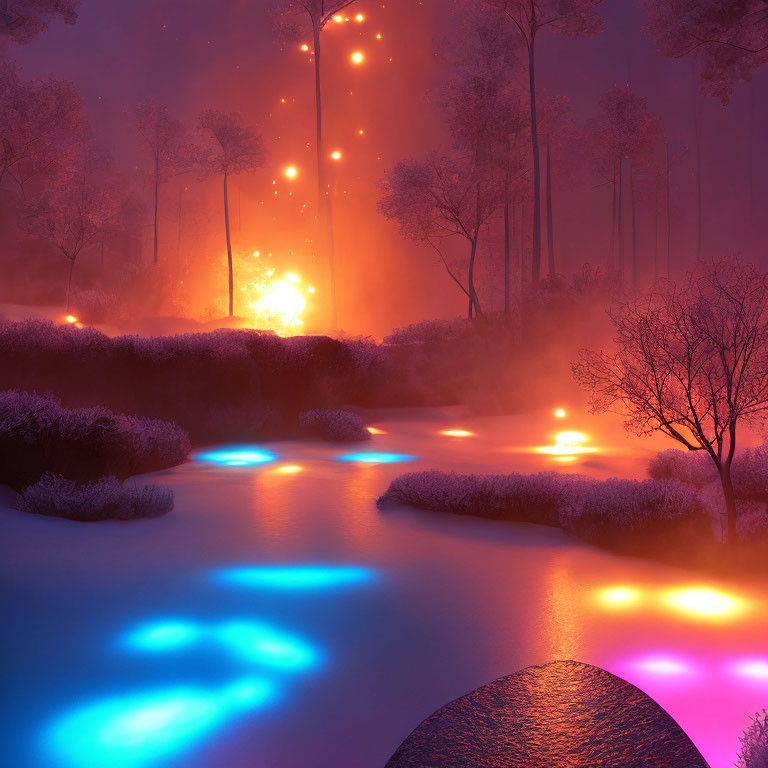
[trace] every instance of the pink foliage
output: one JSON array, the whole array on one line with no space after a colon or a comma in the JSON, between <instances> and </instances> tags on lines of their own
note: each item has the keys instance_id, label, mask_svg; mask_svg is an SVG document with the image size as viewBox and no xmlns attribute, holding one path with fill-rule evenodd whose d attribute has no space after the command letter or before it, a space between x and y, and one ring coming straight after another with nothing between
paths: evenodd
<instances>
[{"instance_id":1,"label":"pink foliage","mask_svg":"<svg viewBox=\"0 0 768 768\"><path fill-rule=\"evenodd\" d=\"M109 519L122 520L161 516L173 509L174 494L172 490L158 486L142 486L120 483L115 477L106 477L93 483L79 485L60 475L47 473L20 494L19 509L28 513L57 517L83 522L95 522Z\"/></svg>"},{"instance_id":2,"label":"pink foliage","mask_svg":"<svg viewBox=\"0 0 768 768\"><path fill-rule=\"evenodd\" d=\"M741 750L735 768L768 768L768 710L764 709L755 714L741 738Z\"/></svg>"},{"instance_id":3,"label":"pink foliage","mask_svg":"<svg viewBox=\"0 0 768 768\"><path fill-rule=\"evenodd\" d=\"M363 421L356 413L345 410L316 410L302 412L299 417L300 428L309 436L325 440L336 442L363 441L371 439L371 435L365 427Z\"/></svg>"}]
</instances>

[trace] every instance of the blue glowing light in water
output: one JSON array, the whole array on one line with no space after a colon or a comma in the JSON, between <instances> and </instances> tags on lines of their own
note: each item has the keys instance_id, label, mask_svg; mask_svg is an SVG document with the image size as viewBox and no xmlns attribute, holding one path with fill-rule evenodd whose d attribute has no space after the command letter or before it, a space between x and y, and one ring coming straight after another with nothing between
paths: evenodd
<instances>
[{"instance_id":1,"label":"blue glowing light in water","mask_svg":"<svg viewBox=\"0 0 768 768\"><path fill-rule=\"evenodd\" d=\"M271 462L278 458L275 453L256 446L232 446L208 451L195 455L197 460L229 466L249 466Z\"/></svg>"},{"instance_id":2,"label":"blue glowing light in water","mask_svg":"<svg viewBox=\"0 0 768 768\"><path fill-rule=\"evenodd\" d=\"M374 464L385 463L400 463L413 461L417 457L410 455L404 454L377 452L368 452L366 453L360 453L341 455L335 458L339 461Z\"/></svg>"},{"instance_id":3,"label":"blue glowing light in water","mask_svg":"<svg viewBox=\"0 0 768 768\"><path fill-rule=\"evenodd\" d=\"M240 586L265 589L292 590L312 590L345 587L370 582L375 578L375 570L360 566L340 566L306 565L304 566L243 566L220 569L214 573L215 579Z\"/></svg>"},{"instance_id":4,"label":"blue glowing light in water","mask_svg":"<svg viewBox=\"0 0 768 768\"><path fill-rule=\"evenodd\" d=\"M275 686L266 679L249 677L240 679L217 690L186 686L146 692L96 701L69 712L56 721L46 733L44 746L58 765L77 768L145 768L171 758L223 725L232 717L268 704L276 695Z\"/></svg>"},{"instance_id":5,"label":"blue glowing light in water","mask_svg":"<svg viewBox=\"0 0 768 768\"><path fill-rule=\"evenodd\" d=\"M202 643L211 644L248 662L276 669L295 671L312 668L319 663L320 655L314 647L300 638L282 631L264 622L242 619L208 625L189 621L159 621L142 625L128 633L124 638L122 645L132 650L166 653Z\"/></svg>"}]
</instances>

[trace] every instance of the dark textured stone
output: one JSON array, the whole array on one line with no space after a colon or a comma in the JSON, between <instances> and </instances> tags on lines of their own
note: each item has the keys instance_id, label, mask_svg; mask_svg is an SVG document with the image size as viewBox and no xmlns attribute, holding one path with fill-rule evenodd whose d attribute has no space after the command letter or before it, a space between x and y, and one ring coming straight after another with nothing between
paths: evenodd
<instances>
[{"instance_id":1,"label":"dark textured stone","mask_svg":"<svg viewBox=\"0 0 768 768\"><path fill-rule=\"evenodd\" d=\"M387 764L387 768L708 768L707 763L685 733L666 711L647 695L629 683L599 668L573 661L558 661L538 667L530 667L481 687L443 707L428 718L405 740Z\"/></svg>"}]
</instances>

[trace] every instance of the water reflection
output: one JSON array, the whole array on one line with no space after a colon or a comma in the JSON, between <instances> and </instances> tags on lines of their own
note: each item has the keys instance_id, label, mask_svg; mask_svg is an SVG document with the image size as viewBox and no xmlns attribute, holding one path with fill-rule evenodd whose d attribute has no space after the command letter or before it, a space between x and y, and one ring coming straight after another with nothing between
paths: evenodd
<instances>
[{"instance_id":1,"label":"water reflection","mask_svg":"<svg viewBox=\"0 0 768 768\"><path fill-rule=\"evenodd\" d=\"M310 590L339 588L356 585L372 581L375 577L375 571L369 568L358 566L332 566L326 565L278 566L243 566L222 568L213 573L214 578L226 583L253 588L287 590Z\"/></svg>"},{"instance_id":2,"label":"water reflection","mask_svg":"<svg viewBox=\"0 0 768 768\"><path fill-rule=\"evenodd\" d=\"M229 466L251 466L270 462L277 459L277 455L271 451L255 446L230 446L207 451L194 455L195 460Z\"/></svg>"},{"instance_id":3,"label":"water reflection","mask_svg":"<svg viewBox=\"0 0 768 768\"><path fill-rule=\"evenodd\" d=\"M357 453L340 455L335 458L339 461L372 464L391 463L401 463L413 461L416 457L411 455L405 454L377 452L365 452L363 453Z\"/></svg>"}]
</instances>

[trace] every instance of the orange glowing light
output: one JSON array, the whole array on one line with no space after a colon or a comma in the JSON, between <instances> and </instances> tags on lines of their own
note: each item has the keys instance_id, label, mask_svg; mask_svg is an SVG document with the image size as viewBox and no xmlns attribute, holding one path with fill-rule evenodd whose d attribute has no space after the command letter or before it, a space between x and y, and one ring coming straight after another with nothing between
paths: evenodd
<instances>
[{"instance_id":1,"label":"orange glowing light","mask_svg":"<svg viewBox=\"0 0 768 768\"><path fill-rule=\"evenodd\" d=\"M596 448L584 445L587 440L587 436L579 431L569 430L557 433L554 446L542 446L533 449L538 453L553 455L558 460L563 460L557 457L574 457L581 454L593 453L598 452Z\"/></svg>"},{"instance_id":2,"label":"orange glowing light","mask_svg":"<svg viewBox=\"0 0 768 768\"><path fill-rule=\"evenodd\" d=\"M286 103L286 99L285 98L281 98L281 103Z\"/></svg>"},{"instance_id":3,"label":"orange glowing light","mask_svg":"<svg viewBox=\"0 0 768 768\"><path fill-rule=\"evenodd\" d=\"M355 18L358 23L359 23L363 22L365 17L364 16L362 13L358 13Z\"/></svg>"},{"instance_id":4,"label":"orange glowing light","mask_svg":"<svg viewBox=\"0 0 768 768\"><path fill-rule=\"evenodd\" d=\"M382 40L382 35L383 34L379 33L376 35L376 39L380 40L381 38Z\"/></svg>"},{"instance_id":5,"label":"orange glowing light","mask_svg":"<svg viewBox=\"0 0 768 768\"><path fill-rule=\"evenodd\" d=\"M294 474L302 471L302 467L298 465L284 465L272 470L278 474Z\"/></svg>"},{"instance_id":6,"label":"orange glowing light","mask_svg":"<svg viewBox=\"0 0 768 768\"><path fill-rule=\"evenodd\" d=\"M662 600L669 608L696 618L715 621L732 619L746 611L748 607L748 602L742 598L715 588L703 586L669 590L662 594Z\"/></svg>"},{"instance_id":7,"label":"orange glowing light","mask_svg":"<svg viewBox=\"0 0 768 768\"><path fill-rule=\"evenodd\" d=\"M309 45L305 43L300 46L301 51L307 52L310 50Z\"/></svg>"},{"instance_id":8,"label":"orange glowing light","mask_svg":"<svg viewBox=\"0 0 768 768\"><path fill-rule=\"evenodd\" d=\"M352 63L358 65L363 63L365 59L364 53L358 51L351 53L351 59Z\"/></svg>"},{"instance_id":9,"label":"orange glowing light","mask_svg":"<svg viewBox=\"0 0 768 768\"><path fill-rule=\"evenodd\" d=\"M298 169L294 166L288 166L284 172L286 177L290 179L296 178L298 174Z\"/></svg>"},{"instance_id":10,"label":"orange glowing light","mask_svg":"<svg viewBox=\"0 0 768 768\"><path fill-rule=\"evenodd\" d=\"M446 429L448 430L443 430L439 433L445 436L458 437L463 437L474 436L473 432L463 429Z\"/></svg>"},{"instance_id":11,"label":"orange glowing light","mask_svg":"<svg viewBox=\"0 0 768 768\"><path fill-rule=\"evenodd\" d=\"M567 415L565 410L562 408L557 408L554 412L555 417L558 418L563 418Z\"/></svg>"},{"instance_id":12,"label":"orange glowing light","mask_svg":"<svg viewBox=\"0 0 768 768\"><path fill-rule=\"evenodd\" d=\"M316 293L316 290L314 286L308 286L307 289L308 293L312 294Z\"/></svg>"},{"instance_id":13,"label":"orange glowing light","mask_svg":"<svg viewBox=\"0 0 768 768\"><path fill-rule=\"evenodd\" d=\"M331 153L331 159L339 161L342 157L342 153L338 150Z\"/></svg>"},{"instance_id":14,"label":"orange glowing light","mask_svg":"<svg viewBox=\"0 0 768 768\"><path fill-rule=\"evenodd\" d=\"M358 135L364 135L364 129L359 129L358 131Z\"/></svg>"},{"instance_id":15,"label":"orange glowing light","mask_svg":"<svg viewBox=\"0 0 768 768\"><path fill-rule=\"evenodd\" d=\"M642 594L638 588L629 586L614 586L616 587L607 588L598 592L597 595L598 600L606 606L613 609L621 609L628 608L636 604L641 600Z\"/></svg>"},{"instance_id":16,"label":"orange glowing light","mask_svg":"<svg viewBox=\"0 0 768 768\"><path fill-rule=\"evenodd\" d=\"M79 321L78 320L75 316L71 315L67 315L65 318L66 322L72 324L73 324Z\"/></svg>"},{"instance_id":17,"label":"orange glowing light","mask_svg":"<svg viewBox=\"0 0 768 768\"><path fill-rule=\"evenodd\" d=\"M372 435L383 435L388 434L386 431L378 428L369 426L370 427L366 427L367 431Z\"/></svg>"},{"instance_id":18,"label":"orange glowing light","mask_svg":"<svg viewBox=\"0 0 768 768\"><path fill-rule=\"evenodd\" d=\"M336 23L341 23L344 21L344 17L338 14L333 16L333 21Z\"/></svg>"}]
</instances>

